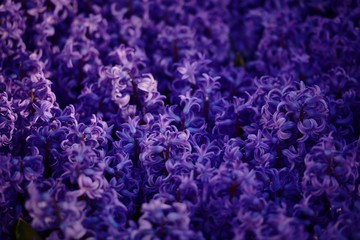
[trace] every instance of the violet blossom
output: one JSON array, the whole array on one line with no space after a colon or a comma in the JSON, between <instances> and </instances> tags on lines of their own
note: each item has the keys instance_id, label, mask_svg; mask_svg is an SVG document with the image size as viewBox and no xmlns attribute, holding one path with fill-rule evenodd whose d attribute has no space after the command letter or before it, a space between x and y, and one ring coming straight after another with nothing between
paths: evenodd
<instances>
[{"instance_id":1,"label":"violet blossom","mask_svg":"<svg viewBox=\"0 0 360 240\"><path fill-rule=\"evenodd\" d=\"M359 217L360 213L360 81L360 30L359 26L360 6L357 1L210 0L206 1L186 0L79 1L75 0L4 0L0 5L0 239L113 239L324 239L360 239Z\"/></svg>"}]
</instances>

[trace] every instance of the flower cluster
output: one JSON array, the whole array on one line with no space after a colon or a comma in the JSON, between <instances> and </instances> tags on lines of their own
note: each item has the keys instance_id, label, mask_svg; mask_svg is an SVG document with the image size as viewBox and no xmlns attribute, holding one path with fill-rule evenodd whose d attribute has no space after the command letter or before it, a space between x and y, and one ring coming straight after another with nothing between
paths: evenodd
<instances>
[{"instance_id":1,"label":"flower cluster","mask_svg":"<svg viewBox=\"0 0 360 240\"><path fill-rule=\"evenodd\" d=\"M3 0L0 7L0 239L212 239L358 239L360 235L360 125L357 121L360 117L360 1L272 0L173 0L96 0L90 1L68 0Z\"/></svg>"}]
</instances>

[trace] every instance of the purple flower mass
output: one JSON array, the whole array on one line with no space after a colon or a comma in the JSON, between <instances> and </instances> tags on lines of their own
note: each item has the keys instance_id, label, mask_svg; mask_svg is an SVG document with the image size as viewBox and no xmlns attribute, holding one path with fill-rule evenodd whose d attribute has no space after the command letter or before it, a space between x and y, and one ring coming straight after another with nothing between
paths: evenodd
<instances>
[{"instance_id":1,"label":"purple flower mass","mask_svg":"<svg viewBox=\"0 0 360 240\"><path fill-rule=\"evenodd\" d=\"M360 239L360 0L205 0L24 0L0 0L0 239L118 239L122 240L159 239L172 240L265 239Z\"/></svg>"}]
</instances>

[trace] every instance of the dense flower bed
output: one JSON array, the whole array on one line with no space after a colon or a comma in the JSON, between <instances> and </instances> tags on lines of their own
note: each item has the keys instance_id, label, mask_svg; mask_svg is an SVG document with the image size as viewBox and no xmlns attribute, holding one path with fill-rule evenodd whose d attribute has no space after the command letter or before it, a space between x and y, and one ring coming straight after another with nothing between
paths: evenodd
<instances>
[{"instance_id":1,"label":"dense flower bed","mask_svg":"<svg viewBox=\"0 0 360 240\"><path fill-rule=\"evenodd\" d=\"M0 6L0 220L1 224L0 239L23 239L27 237L39 239L338 239L360 239L360 123L360 1L274 0L122 0L4 0Z\"/></svg>"}]
</instances>

